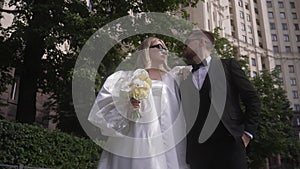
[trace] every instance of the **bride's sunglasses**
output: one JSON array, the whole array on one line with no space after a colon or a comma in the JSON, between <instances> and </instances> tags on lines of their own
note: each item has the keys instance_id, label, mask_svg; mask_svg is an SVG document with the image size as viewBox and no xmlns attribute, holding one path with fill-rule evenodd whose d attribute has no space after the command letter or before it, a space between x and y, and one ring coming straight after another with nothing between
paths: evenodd
<instances>
[{"instance_id":1,"label":"bride's sunglasses","mask_svg":"<svg viewBox=\"0 0 300 169\"><path fill-rule=\"evenodd\" d=\"M160 50L169 51L160 44L158 44L156 45L151 46L148 48L156 48Z\"/></svg>"}]
</instances>

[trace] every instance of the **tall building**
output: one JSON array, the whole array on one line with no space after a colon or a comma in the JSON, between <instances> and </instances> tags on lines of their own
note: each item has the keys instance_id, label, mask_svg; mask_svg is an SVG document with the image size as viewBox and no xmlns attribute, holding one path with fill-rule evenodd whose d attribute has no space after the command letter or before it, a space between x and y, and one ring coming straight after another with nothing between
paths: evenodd
<instances>
[{"instance_id":1,"label":"tall building","mask_svg":"<svg viewBox=\"0 0 300 169\"><path fill-rule=\"evenodd\" d=\"M296 113L300 111L300 102L299 98L300 84L300 31L299 27L300 21L300 2L296 0L234 0L212 0L198 3L196 8L186 7L189 14L189 20L198 25L199 28L212 31L216 27L222 27L221 36L225 37L231 41L238 49L239 54L249 56L249 62L250 72L252 77L256 76L262 69L272 70L276 67L281 70L281 76L283 83L283 88L287 91L287 96L295 113L296 121L300 121L300 114ZM300 138L300 129L299 132L298 130Z\"/></svg>"},{"instance_id":2,"label":"tall building","mask_svg":"<svg viewBox=\"0 0 300 169\"><path fill-rule=\"evenodd\" d=\"M300 31L299 27L300 21L300 0L210 0L207 1L198 3L196 8L186 7L186 9L189 14L189 20L199 26L199 28L211 31L216 27L222 27L221 36L225 37L238 49L239 55L247 55L250 59L248 61L250 70L250 75L254 78L262 69L273 70L278 67L281 71L280 76L282 79L282 86L286 91L291 107L294 111L294 116L293 123L300 139L300 102L299 98L300 86ZM280 165L280 158L268 160L267 168L273 165Z\"/></svg>"},{"instance_id":3,"label":"tall building","mask_svg":"<svg viewBox=\"0 0 300 169\"><path fill-rule=\"evenodd\" d=\"M266 12L268 17L269 25L269 33L271 37L273 51L276 62L276 66L281 70L281 77L284 83L283 84L284 89L286 89L288 97L291 103L292 107L295 112L294 117L294 126L298 131L298 135L300 139L300 113L300 102L299 98L300 84L300 61L299 63L300 55L300 31L299 27L300 21L300 2L296 0L291 0L287 1L279 0L272 1L268 0L269 1L264 1L266 5Z\"/></svg>"},{"instance_id":4,"label":"tall building","mask_svg":"<svg viewBox=\"0 0 300 169\"><path fill-rule=\"evenodd\" d=\"M271 35L268 34L269 25L267 20L267 16L262 11L266 10L266 4L260 1L246 0L232 1L234 0L219 0L215 1L208 1L204 3L202 2L198 3L197 8L192 8L188 7L187 10L190 15L190 21L198 25L198 27L206 30L213 31L217 27L222 28L221 32L221 36L228 38L230 42L232 42L234 46L238 47L238 51L240 55L245 55L249 56L249 65L252 77L257 75L262 69L273 69L275 66L275 61L272 46Z\"/></svg>"}]
</instances>

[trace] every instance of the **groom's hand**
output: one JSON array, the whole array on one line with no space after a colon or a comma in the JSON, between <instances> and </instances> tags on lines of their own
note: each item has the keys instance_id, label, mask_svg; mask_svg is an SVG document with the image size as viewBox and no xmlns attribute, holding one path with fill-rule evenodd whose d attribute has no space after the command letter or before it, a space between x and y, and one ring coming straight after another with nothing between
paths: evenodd
<instances>
[{"instance_id":1,"label":"groom's hand","mask_svg":"<svg viewBox=\"0 0 300 169\"><path fill-rule=\"evenodd\" d=\"M243 142L245 147L247 147L251 139L250 138L247 134L243 133L242 138Z\"/></svg>"}]
</instances>

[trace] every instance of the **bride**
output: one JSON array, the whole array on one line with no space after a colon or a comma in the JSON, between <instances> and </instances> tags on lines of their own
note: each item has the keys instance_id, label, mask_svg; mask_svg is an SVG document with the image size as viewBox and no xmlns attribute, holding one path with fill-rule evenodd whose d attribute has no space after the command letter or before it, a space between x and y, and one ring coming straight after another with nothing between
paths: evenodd
<instances>
[{"instance_id":1,"label":"bride","mask_svg":"<svg viewBox=\"0 0 300 169\"><path fill-rule=\"evenodd\" d=\"M135 71L117 71L107 78L97 97L93 108L88 118L90 122L100 128L102 135L107 136L106 142L101 144L103 151L99 162L98 169L185 169L189 168L185 162L186 144L185 137L186 133L184 116L181 109L179 86L180 82L189 74L191 68L187 66L177 66L170 70L167 64L167 59L168 51L164 42L158 38L150 37L143 41L139 49L137 58ZM132 86L139 86L138 90Z\"/></svg>"}]
</instances>

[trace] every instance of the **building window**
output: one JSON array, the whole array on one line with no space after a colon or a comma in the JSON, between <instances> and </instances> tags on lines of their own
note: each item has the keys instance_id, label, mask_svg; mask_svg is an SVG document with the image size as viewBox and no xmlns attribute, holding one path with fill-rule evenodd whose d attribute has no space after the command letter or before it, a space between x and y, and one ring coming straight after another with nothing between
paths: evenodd
<instances>
[{"instance_id":1,"label":"building window","mask_svg":"<svg viewBox=\"0 0 300 169\"><path fill-rule=\"evenodd\" d=\"M243 1L241 0L239 0L238 3L239 6L242 7L243 7Z\"/></svg>"},{"instance_id":2,"label":"building window","mask_svg":"<svg viewBox=\"0 0 300 169\"><path fill-rule=\"evenodd\" d=\"M244 35L242 35L242 40L243 42L247 42L247 37Z\"/></svg>"},{"instance_id":3,"label":"building window","mask_svg":"<svg viewBox=\"0 0 300 169\"><path fill-rule=\"evenodd\" d=\"M300 53L300 46L296 47L298 48L298 53Z\"/></svg>"},{"instance_id":4,"label":"building window","mask_svg":"<svg viewBox=\"0 0 300 169\"><path fill-rule=\"evenodd\" d=\"M247 21L250 21L250 15L248 13L246 16Z\"/></svg>"},{"instance_id":5,"label":"building window","mask_svg":"<svg viewBox=\"0 0 300 169\"><path fill-rule=\"evenodd\" d=\"M290 2L290 6L291 8L295 8L295 3L294 2Z\"/></svg>"},{"instance_id":6,"label":"building window","mask_svg":"<svg viewBox=\"0 0 300 169\"><path fill-rule=\"evenodd\" d=\"M298 91L294 90L293 89L292 94L294 99L298 99L299 98Z\"/></svg>"},{"instance_id":7,"label":"building window","mask_svg":"<svg viewBox=\"0 0 300 169\"><path fill-rule=\"evenodd\" d=\"M295 65L288 65L289 73L295 73L294 66Z\"/></svg>"},{"instance_id":8,"label":"building window","mask_svg":"<svg viewBox=\"0 0 300 169\"><path fill-rule=\"evenodd\" d=\"M243 23L241 23L241 30L244 31L245 31L245 24Z\"/></svg>"},{"instance_id":9,"label":"building window","mask_svg":"<svg viewBox=\"0 0 300 169\"><path fill-rule=\"evenodd\" d=\"M284 41L287 42L289 41L289 35L285 34L284 37Z\"/></svg>"},{"instance_id":10,"label":"building window","mask_svg":"<svg viewBox=\"0 0 300 169\"><path fill-rule=\"evenodd\" d=\"M275 23L270 23L270 28L271 30L275 30L275 28L276 30Z\"/></svg>"},{"instance_id":11,"label":"building window","mask_svg":"<svg viewBox=\"0 0 300 169\"><path fill-rule=\"evenodd\" d=\"M287 23L282 23L282 28L283 30L287 30L288 28Z\"/></svg>"},{"instance_id":12,"label":"building window","mask_svg":"<svg viewBox=\"0 0 300 169\"><path fill-rule=\"evenodd\" d=\"M291 86L296 86L296 78L292 77L291 79L290 77L290 82Z\"/></svg>"},{"instance_id":13,"label":"building window","mask_svg":"<svg viewBox=\"0 0 300 169\"><path fill-rule=\"evenodd\" d=\"M299 30L299 24L294 24L294 28L295 30Z\"/></svg>"},{"instance_id":14,"label":"building window","mask_svg":"<svg viewBox=\"0 0 300 169\"><path fill-rule=\"evenodd\" d=\"M249 24L248 27L248 33L252 34L252 28Z\"/></svg>"},{"instance_id":15,"label":"building window","mask_svg":"<svg viewBox=\"0 0 300 169\"><path fill-rule=\"evenodd\" d=\"M294 11L292 14L292 18L295 19L297 19L297 15Z\"/></svg>"},{"instance_id":16,"label":"building window","mask_svg":"<svg viewBox=\"0 0 300 169\"><path fill-rule=\"evenodd\" d=\"M240 12L240 18L243 19L244 19L244 14L241 10Z\"/></svg>"},{"instance_id":17,"label":"building window","mask_svg":"<svg viewBox=\"0 0 300 169\"><path fill-rule=\"evenodd\" d=\"M277 70L280 72L281 72L281 65L276 65L275 68Z\"/></svg>"},{"instance_id":18,"label":"building window","mask_svg":"<svg viewBox=\"0 0 300 169\"><path fill-rule=\"evenodd\" d=\"M272 7L272 1L267 1L267 7L270 8Z\"/></svg>"},{"instance_id":19,"label":"building window","mask_svg":"<svg viewBox=\"0 0 300 169\"><path fill-rule=\"evenodd\" d=\"M270 19L274 18L273 12L268 12L268 18Z\"/></svg>"},{"instance_id":20,"label":"building window","mask_svg":"<svg viewBox=\"0 0 300 169\"><path fill-rule=\"evenodd\" d=\"M278 78L279 85L281 85L282 87L283 83L283 78L281 77Z\"/></svg>"},{"instance_id":21,"label":"building window","mask_svg":"<svg viewBox=\"0 0 300 169\"><path fill-rule=\"evenodd\" d=\"M279 1L278 4L279 8L284 8L284 5L282 1Z\"/></svg>"},{"instance_id":22,"label":"building window","mask_svg":"<svg viewBox=\"0 0 300 169\"><path fill-rule=\"evenodd\" d=\"M258 30L257 32L259 37L262 37L261 31Z\"/></svg>"},{"instance_id":23,"label":"building window","mask_svg":"<svg viewBox=\"0 0 300 169\"><path fill-rule=\"evenodd\" d=\"M296 35L296 41L299 42L300 42L300 35Z\"/></svg>"},{"instance_id":24,"label":"building window","mask_svg":"<svg viewBox=\"0 0 300 169\"><path fill-rule=\"evenodd\" d=\"M15 75L14 80L12 87L10 96L10 100L17 101L18 99L19 86L20 82L20 77Z\"/></svg>"},{"instance_id":25,"label":"building window","mask_svg":"<svg viewBox=\"0 0 300 169\"><path fill-rule=\"evenodd\" d=\"M249 10L249 4L245 2L245 9Z\"/></svg>"},{"instance_id":26,"label":"building window","mask_svg":"<svg viewBox=\"0 0 300 169\"><path fill-rule=\"evenodd\" d=\"M273 46L273 49L274 53L279 53L279 49L278 46Z\"/></svg>"},{"instance_id":27,"label":"building window","mask_svg":"<svg viewBox=\"0 0 300 169\"><path fill-rule=\"evenodd\" d=\"M259 25L260 25L260 23L259 19L256 19L256 24Z\"/></svg>"},{"instance_id":28,"label":"building window","mask_svg":"<svg viewBox=\"0 0 300 169\"><path fill-rule=\"evenodd\" d=\"M256 66L256 59L255 58L251 58L251 60L252 66Z\"/></svg>"},{"instance_id":29,"label":"building window","mask_svg":"<svg viewBox=\"0 0 300 169\"><path fill-rule=\"evenodd\" d=\"M281 19L285 19L286 18L285 13L286 12L280 12L280 14L279 14Z\"/></svg>"},{"instance_id":30,"label":"building window","mask_svg":"<svg viewBox=\"0 0 300 169\"><path fill-rule=\"evenodd\" d=\"M249 38L249 44L253 45L254 43L254 42L253 38Z\"/></svg>"},{"instance_id":31,"label":"building window","mask_svg":"<svg viewBox=\"0 0 300 169\"><path fill-rule=\"evenodd\" d=\"M300 104L294 104L294 111L295 111L299 112L300 110Z\"/></svg>"},{"instance_id":32,"label":"building window","mask_svg":"<svg viewBox=\"0 0 300 169\"><path fill-rule=\"evenodd\" d=\"M271 34L272 41L277 41L277 35L275 34Z\"/></svg>"},{"instance_id":33,"label":"building window","mask_svg":"<svg viewBox=\"0 0 300 169\"><path fill-rule=\"evenodd\" d=\"M257 8L254 9L256 14L258 15L259 13Z\"/></svg>"},{"instance_id":34,"label":"building window","mask_svg":"<svg viewBox=\"0 0 300 169\"><path fill-rule=\"evenodd\" d=\"M296 120L297 122L298 127L300 124L300 118L297 118ZM300 137L300 133L299 131L299 135Z\"/></svg>"},{"instance_id":35,"label":"building window","mask_svg":"<svg viewBox=\"0 0 300 169\"><path fill-rule=\"evenodd\" d=\"M289 46L285 46L285 52L287 53L291 53L291 47Z\"/></svg>"},{"instance_id":36,"label":"building window","mask_svg":"<svg viewBox=\"0 0 300 169\"><path fill-rule=\"evenodd\" d=\"M252 72L253 76L251 77L256 77L257 76L257 72L255 71Z\"/></svg>"}]
</instances>

